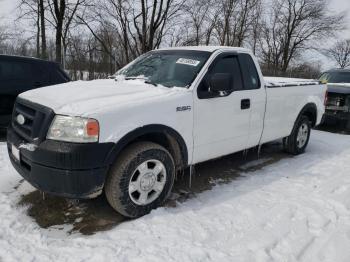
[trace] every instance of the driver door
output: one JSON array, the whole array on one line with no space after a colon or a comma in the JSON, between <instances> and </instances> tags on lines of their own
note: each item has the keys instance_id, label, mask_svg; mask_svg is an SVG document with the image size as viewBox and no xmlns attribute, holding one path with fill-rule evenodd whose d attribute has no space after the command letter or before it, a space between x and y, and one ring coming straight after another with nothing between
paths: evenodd
<instances>
[{"instance_id":1,"label":"driver door","mask_svg":"<svg viewBox=\"0 0 350 262\"><path fill-rule=\"evenodd\" d=\"M249 91L243 89L243 84L241 71L237 55L230 53L225 53L219 55L213 62L209 68L207 73L197 88L197 95L194 99L194 153L193 157L194 163L202 162L211 159L225 155L245 149L248 143L251 111L250 106ZM224 92L215 93L211 92L209 81L211 77L217 73L227 73L232 74L233 79L232 84L232 91L223 93Z\"/></svg>"}]
</instances>

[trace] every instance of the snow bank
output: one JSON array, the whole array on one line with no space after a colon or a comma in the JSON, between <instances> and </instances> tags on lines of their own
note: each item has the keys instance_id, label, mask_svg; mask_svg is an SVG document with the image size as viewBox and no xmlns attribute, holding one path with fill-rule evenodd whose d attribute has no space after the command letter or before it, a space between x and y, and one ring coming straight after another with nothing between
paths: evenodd
<instances>
[{"instance_id":1,"label":"snow bank","mask_svg":"<svg viewBox=\"0 0 350 262\"><path fill-rule=\"evenodd\" d=\"M78 234L68 235L64 232L42 229L27 216L24 208L18 209L16 203L21 192L32 190L28 187L14 190L20 178L10 166L4 144L0 145L0 261L163 261L231 261L240 262L262 261L348 262L350 257L350 136L314 131L306 153L296 157L284 159L255 172L243 173L239 179L229 184L216 186L213 190L205 192L175 208L160 208L142 218L126 222L107 232L102 232L89 237Z\"/></svg>"}]
</instances>

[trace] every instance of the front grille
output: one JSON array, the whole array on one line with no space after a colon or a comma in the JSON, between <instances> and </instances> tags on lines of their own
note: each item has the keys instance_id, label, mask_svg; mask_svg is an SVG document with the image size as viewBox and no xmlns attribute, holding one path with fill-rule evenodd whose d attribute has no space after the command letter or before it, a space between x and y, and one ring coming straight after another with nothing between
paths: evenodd
<instances>
[{"instance_id":1,"label":"front grille","mask_svg":"<svg viewBox=\"0 0 350 262\"><path fill-rule=\"evenodd\" d=\"M23 99L17 98L16 102L14 106L13 114L12 119L12 126L14 130L24 141L29 142L40 142L45 139L46 134L54 115L54 113L51 109L38 104L33 103L29 101ZM19 123L17 120L18 115L21 115L25 118L24 123Z\"/></svg>"},{"instance_id":2,"label":"front grille","mask_svg":"<svg viewBox=\"0 0 350 262\"><path fill-rule=\"evenodd\" d=\"M334 106L341 107L345 105L345 102L346 100L344 95L342 95L335 93L328 93L327 100L327 105L325 106Z\"/></svg>"}]
</instances>

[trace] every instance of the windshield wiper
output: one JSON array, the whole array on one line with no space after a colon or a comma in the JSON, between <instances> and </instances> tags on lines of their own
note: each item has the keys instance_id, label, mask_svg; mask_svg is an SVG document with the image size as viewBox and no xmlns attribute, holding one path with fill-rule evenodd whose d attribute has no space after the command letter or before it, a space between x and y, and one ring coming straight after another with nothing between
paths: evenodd
<instances>
[{"instance_id":1,"label":"windshield wiper","mask_svg":"<svg viewBox=\"0 0 350 262\"><path fill-rule=\"evenodd\" d=\"M158 85L147 78L145 77L125 77L125 80L138 80L136 79L144 80L146 84L150 84L154 86L156 86Z\"/></svg>"},{"instance_id":2,"label":"windshield wiper","mask_svg":"<svg viewBox=\"0 0 350 262\"><path fill-rule=\"evenodd\" d=\"M136 79L144 80L148 80L148 78L142 77L125 77L125 80L138 80Z\"/></svg>"},{"instance_id":3,"label":"windshield wiper","mask_svg":"<svg viewBox=\"0 0 350 262\"><path fill-rule=\"evenodd\" d=\"M152 82L149 80L145 80L146 85L147 84L150 84L154 86L158 86L156 83Z\"/></svg>"}]
</instances>

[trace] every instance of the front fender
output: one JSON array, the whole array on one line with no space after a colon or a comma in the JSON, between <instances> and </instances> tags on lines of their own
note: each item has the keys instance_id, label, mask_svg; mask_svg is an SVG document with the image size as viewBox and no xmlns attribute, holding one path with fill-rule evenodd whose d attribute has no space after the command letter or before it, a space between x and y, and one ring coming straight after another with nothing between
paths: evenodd
<instances>
[{"instance_id":1,"label":"front fender","mask_svg":"<svg viewBox=\"0 0 350 262\"><path fill-rule=\"evenodd\" d=\"M193 121L193 115L192 92L188 91L175 91L170 95L164 96L159 99L153 100L147 100L140 103L136 103L118 108L117 106L91 116L99 121L100 127L100 142L111 142L121 145L126 141L135 136L140 135L144 132L156 131L161 132L167 131L177 137L181 137L181 142L187 149L187 157L189 163L192 159L193 135L192 137ZM177 110L180 108L186 108L186 110Z\"/></svg>"}]
</instances>

